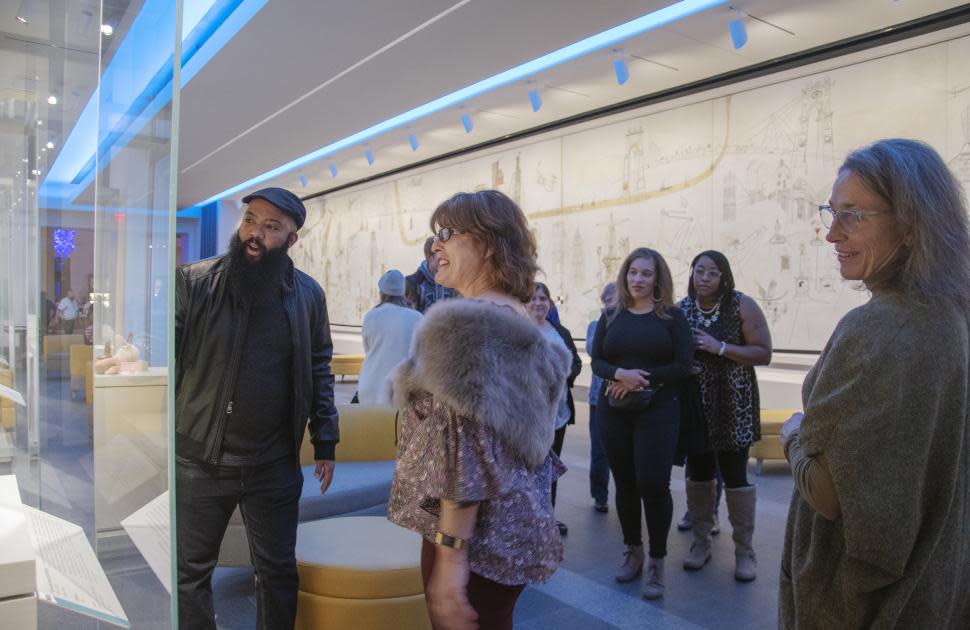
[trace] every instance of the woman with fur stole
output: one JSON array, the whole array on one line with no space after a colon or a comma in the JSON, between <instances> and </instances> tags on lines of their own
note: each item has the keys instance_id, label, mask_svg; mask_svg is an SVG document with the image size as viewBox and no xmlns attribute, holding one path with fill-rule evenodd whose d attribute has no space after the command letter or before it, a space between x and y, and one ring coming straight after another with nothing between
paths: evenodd
<instances>
[{"instance_id":1,"label":"woman with fur stole","mask_svg":"<svg viewBox=\"0 0 970 630\"><path fill-rule=\"evenodd\" d=\"M430 220L438 264L435 281L458 292L464 298L442 302L429 309L415 334L410 353L393 375L394 400L402 411L399 450L388 513L388 520L422 534L422 570L429 615L435 629L511 628L514 605L525 584L548 580L562 559L562 548L550 496L551 485L566 469L551 450L556 414L570 365L569 351L549 343L529 318L523 305L532 298L537 268L535 239L519 206L499 191L457 194L437 207Z\"/></svg>"}]
</instances>

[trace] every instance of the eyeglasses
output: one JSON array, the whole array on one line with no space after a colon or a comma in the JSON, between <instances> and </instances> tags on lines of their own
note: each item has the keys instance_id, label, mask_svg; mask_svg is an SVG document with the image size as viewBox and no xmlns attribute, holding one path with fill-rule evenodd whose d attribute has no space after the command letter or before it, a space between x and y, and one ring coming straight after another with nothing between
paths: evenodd
<instances>
[{"instance_id":1,"label":"eyeglasses","mask_svg":"<svg viewBox=\"0 0 970 630\"><path fill-rule=\"evenodd\" d=\"M858 209L849 209L838 211L833 210L831 206L827 204L818 205L818 209L821 221L825 228L831 228L836 221L839 221L841 225L846 232L851 232L857 229L861 223L864 216L870 216L884 214L880 211L870 211Z\"/></svg>"},{"instance_id":2,"label":"eyeglasses","mask_svg":"<svg viewBox=\"0 0 970 630\"><path fill-rule=\"evenodd\" d=\"M443 227L436 232L433 236L438 242L446 242L450 240L452 236L467 233L467 230L459 228L455 228Z\"/></svg>"},{"instance_id":3,"label":"eyeglasses","mask_svg":"<svg viewBox=\"0 0 970 630\"><path fill-rule=\"evenodd\" d=\"M705 278L718 279L723 275L719 270L712 268L695 267L693 270L694 275L700 278Z\"/></svg>"}]
</instances>

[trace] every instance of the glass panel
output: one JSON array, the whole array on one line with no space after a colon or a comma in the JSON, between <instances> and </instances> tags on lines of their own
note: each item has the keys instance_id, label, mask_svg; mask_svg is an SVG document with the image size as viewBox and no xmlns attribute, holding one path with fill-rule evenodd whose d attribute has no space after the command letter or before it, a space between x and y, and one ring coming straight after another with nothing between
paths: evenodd
<instances>
[{"instance_id":1,"label":"glass panel","mask_svg":"<svg viewBox=\"0 0 970 630\"><path fill-rule=\"evenodd\" d=\"M0 476L15 474L35 545L58 526L70 542L57 558L44 551L37 557L58 569L91 571L70 583L73 593L60 592L58 581L40 577L36 590L42 603L36 605L38 628L99 628L107 622L141 628L169 628L172 624L169 485L170 282L170 236L175 232L171 141L177 129L177 83L173 81L179 1L55 2L34 0L11 5L6 40L0 55L0 265ZM55 575L38 567L38 576ZM158 510L145 515L144 506Z\"/></svg>"}]
</instances>

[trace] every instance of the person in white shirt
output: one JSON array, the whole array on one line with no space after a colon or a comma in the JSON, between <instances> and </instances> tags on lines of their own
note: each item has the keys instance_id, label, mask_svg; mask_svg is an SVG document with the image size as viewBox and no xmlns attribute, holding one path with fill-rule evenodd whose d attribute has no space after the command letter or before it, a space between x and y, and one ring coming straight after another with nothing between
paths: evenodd
<instances>
[{"instance_id":1,"label":"person in white shirt","mask_svg":"<svg viewBox=\"0 0 970 630\"><path fill-rule=\"evenodd\" d=\"M63 332L67 334L73 333L75 322L78 316L79 308L73 290L68 290L67 294L59 303L57 307L57 318L62 324Z\"/></svg>"},{"instance_id":2,"label":"person in white shirt","mask_svg":"<svg viewBox=\"0 0 970 630\"><path fill-rule=\"evenodd\" d=\"M405 297L405 278L399 270L391 269L379 279L380 303L365 315L362 327L362 334L365 356L360 372L358 388L358 399L361 404L372 404L391 405L387 380L394 367L407 357L413 333L421 319L422 314L411 308Z\"/></svg>"}]
</instances>

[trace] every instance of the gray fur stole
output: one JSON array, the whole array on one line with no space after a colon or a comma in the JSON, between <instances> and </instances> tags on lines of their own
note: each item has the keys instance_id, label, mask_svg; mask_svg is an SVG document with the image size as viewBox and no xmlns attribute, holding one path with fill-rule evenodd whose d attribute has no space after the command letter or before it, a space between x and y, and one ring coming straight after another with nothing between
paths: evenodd
<instances>
[{"instance_id":1,"label":"gray fur stole","mask_svg":"<svg viewBox=\"0 0 970 630\"><path fill-rule=\"evenodd\" d=\"M451 407L458 415L483 423L494 430L503 442L532 469L544 461L553 441L557 408L571 364L571 357L566 349L548 342L534 323L510 309L480 300L458 298L438 303L429 309L414 334L408 358L397 367L391 378L395 404L402 408L416 395L426 391L435 397L435 402Z\"/></svg>"}]
</instances>

